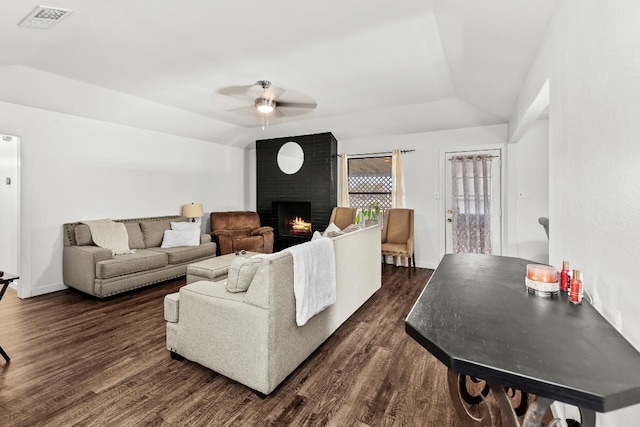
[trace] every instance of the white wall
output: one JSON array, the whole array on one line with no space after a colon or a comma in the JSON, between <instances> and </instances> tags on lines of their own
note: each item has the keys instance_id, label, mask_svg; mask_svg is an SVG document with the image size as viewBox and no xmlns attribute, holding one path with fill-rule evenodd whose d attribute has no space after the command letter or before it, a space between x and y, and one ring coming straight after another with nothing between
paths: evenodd
<instances>
[{"instance_id":1,"label":"white wall","mask_svg":"<svg viewBox=\"0 0 640 427\"><path fill-rule=\"evenodd\" d=\"M0 133L21 136L21 250L20 283L22 296L31 296L62 289L62 223L73 221L104 218L124 218L180 214L182 204L193 202L203 203L205 214L203 225L204 230L209 211L239 209L244 207L244 150L223 145L22 106L0 102Z\"/></svg>"},{"instance_id":2,"label":"white wall","mask_svg":"<svg viewBox=\"0 0 640 427\"><path fill-rule=\"evenodd\" d=\"M517 169L515 189L517 193L510 196L516 201L517 207L516 234L516 256L542 263L548 263L549 257L549 241L542 226L538 222L538 217L549 217L549 141L548 120L540 120L532 123L517 143L508 146L517 150L516 158L517 164L513 166Z\"/></svg>"},{"instance_id":3,"label":"white wall","mask_svg":"<svg viewBox=\"0 0 640 427\"><path fill-rule=\"evenodd\" d=\"M640 311L638 305L640 294L636 270L638 247L640 240L640 170L637 166L640 162L640 62L637 57L640 50L639 3L634 0L621 0L611 3L594 0L562 0L555 15L545 49L538 57L519 100L531 98L540 82L548 77L550 81L549 138L549 169L550 263L559 267L564 259L570 261L571 267L583 270L585 289L594 296L594 305L636 348L640 350ZM640 404L597 416L598 426L636 425L640 415Z\"/></svg>"}]
</instances>

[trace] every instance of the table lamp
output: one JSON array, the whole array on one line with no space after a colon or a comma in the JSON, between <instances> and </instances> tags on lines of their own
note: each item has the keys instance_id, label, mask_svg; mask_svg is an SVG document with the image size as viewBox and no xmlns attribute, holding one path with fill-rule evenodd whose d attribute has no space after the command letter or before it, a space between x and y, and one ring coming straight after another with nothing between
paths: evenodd
<instances>
[{"instance_id":1,"label":"table lamp","mask_svg":"<svg viewBox=\"0 0 640 427\"><path fill-rule=\"evenodd\" d=\"M195 222L197 218L203 217L203 209L202 204L198 203L190 203L192 204L183 205L182 210L182 216L191 219L191 222Z\"/></svg>"}]
</instances>

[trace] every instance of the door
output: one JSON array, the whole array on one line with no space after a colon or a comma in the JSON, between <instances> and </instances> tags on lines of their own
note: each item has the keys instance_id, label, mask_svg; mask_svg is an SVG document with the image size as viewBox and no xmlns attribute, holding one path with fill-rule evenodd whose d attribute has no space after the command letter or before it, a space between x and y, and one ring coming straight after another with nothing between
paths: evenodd
<instances>
[{"instance_id":1,"label":"door","mask_svg":"<svg viewBox=\"0 0 640 427\"><path fill-rule=\"evenodd\" d=\"M501 149L496 149L486 150L445 152L445 216L445 253L463 252L488 253L495 255L501 255L502 232L501 167ZM482 161L476 162L477 158L487 158L484 171ZM459 164L461 158L468 160L463 167Z\"/></svg>"},{"instance_id":2,"label":"door","mask_svg":"<svg viewBox=\"0 0 640 427\"><path fill-rule=\"evenodd\" d=\"M5 135L0 135L0 205L2 208L2 213L0 216L0 248L0 270L19 275L19 181L19 171L18 167L19 163L19 138L15 136ZM17 286L12 283L12 287Z\"/></svg>"}]
</instances>

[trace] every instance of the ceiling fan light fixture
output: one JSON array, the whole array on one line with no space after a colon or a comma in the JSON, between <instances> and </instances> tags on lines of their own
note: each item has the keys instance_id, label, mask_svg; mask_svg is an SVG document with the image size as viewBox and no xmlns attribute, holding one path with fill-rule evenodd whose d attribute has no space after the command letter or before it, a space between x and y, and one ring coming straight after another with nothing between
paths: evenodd
<instances>
[{"instance_id":1,"label":"ceiling fan light fixture","mask_svg":"<svg viewBox=\"0 0 640 427\"><path fill-rule=\"evenodd\" d=\"M267 114L271 113L274 109L276 105L276 104L275 100L261 97L256 99L255 104L256 109L261 113Z\"/></svg>"}]
</instances>

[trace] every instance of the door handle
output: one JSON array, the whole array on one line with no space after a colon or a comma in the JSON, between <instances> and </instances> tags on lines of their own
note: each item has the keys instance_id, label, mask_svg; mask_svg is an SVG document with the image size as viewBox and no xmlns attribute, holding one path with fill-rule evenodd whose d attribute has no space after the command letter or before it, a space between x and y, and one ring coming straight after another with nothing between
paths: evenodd
<instances>
[{"instance_id":1,"label":"door handle","mask_svg":"<svg viewBox=\"0 0 640 427\"><path fill-rule=\"evenodd\" d=\"M452 209L448 209L447 212L447 214L453 214L453 213Z\"/></svg>"}]
</instances>

